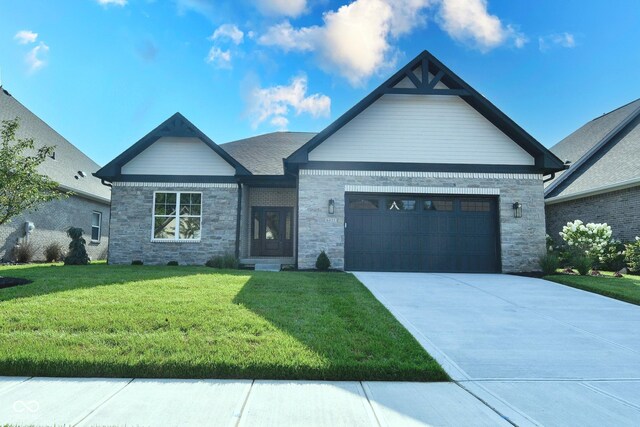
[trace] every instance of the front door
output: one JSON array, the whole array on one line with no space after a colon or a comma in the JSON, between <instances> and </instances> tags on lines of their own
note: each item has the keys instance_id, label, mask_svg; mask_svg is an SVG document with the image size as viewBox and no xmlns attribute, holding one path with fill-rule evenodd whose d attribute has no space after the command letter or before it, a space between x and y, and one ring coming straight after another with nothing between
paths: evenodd
<instances>
[{"instance_id":1,"label":"front door","mask_svg":"<svg viewBox=\"0 0 640 427\"><path fill-rule=\"evenodd\" d=\"M288 257L293 256L293 208L289 207L252 207L251 256L280 257Z\"/></svg>"}]
</instances>

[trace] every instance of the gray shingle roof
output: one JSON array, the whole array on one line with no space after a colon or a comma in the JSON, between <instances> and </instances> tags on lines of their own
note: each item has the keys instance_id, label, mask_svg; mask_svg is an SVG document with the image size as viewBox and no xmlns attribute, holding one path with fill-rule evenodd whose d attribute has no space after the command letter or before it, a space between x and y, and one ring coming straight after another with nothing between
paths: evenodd
<instances>
[{"instance_id":1,"label":"gray shingle roof","mask_svg":"<svg viewBox=\"0 0 640 427\"><path fill-rule=\"evenodd\" d=\"M255 175L284 175L283 159L289 156L317 134L306 132L274 132L222 144L219 146L222 148Z\"/></svg>"},{"instance_id":2,"label":"gray shingle roof","mask_svg":"<svg viewBox=\"0 0 640 427\"><path fill-rule=\"evenodd\" d=\"M36 149L45 145L55 145L55 160L49 158L40 166L39 172L58 182L62 186L73 190L79 195L87 194L99 198L110 199L110 189L101 184L100 180L91 175L100 168L97 164L18 101L8 92L0 86L0 121L13 119L18 117L20 121L17 137L22 138L33 138ZM82 171L87 175L83 178L74 179L78 171Z\"/></svg>"},{"instance_id":3,"label":"gray shingle roof","mask_svg":"<svg viewBox=\"0 0 640 427\"><path fill-rule=\"evenodd\" d=\"M619 183L633 179L640 179L640 168L638 168L638 154L640 150L640 126L636 120L616 131L619 127L639 113L640 105L640 98L593 120L587 123L554 146L550 150L563 160L569 160L573 166L580 160L583 164L558 174L554 181L547 184L547 197L568 196ZM568 174L564 182L559 182L554 189L548 186L559 180L562 173ZM611 140L595 151L589 151L603 143L605 139Z\"/></svg>"}]
</instances>

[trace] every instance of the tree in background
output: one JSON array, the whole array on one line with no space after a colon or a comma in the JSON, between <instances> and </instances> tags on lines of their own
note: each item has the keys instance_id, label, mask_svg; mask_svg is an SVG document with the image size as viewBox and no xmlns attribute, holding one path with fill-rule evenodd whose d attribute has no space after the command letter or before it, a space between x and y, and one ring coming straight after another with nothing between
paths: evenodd
<instances>
[{"instance_id":1,"label":"tree in background","mask_svg":"<svg viewBox=\"0 0 640 427\"><path fill-rule=\"evenodd\" d=\"M0 129L1 135L0 158L0 226L15 216L26 210L34 208L43 203L65 197L64 193L57 191L58 183L45 176L38 173L37 169L54 151L55 146L44 146L36 150L34 154L28 155L27 151L34 151L34 142L32 138L16 139L16 133L19 127L19 120L18 118L11 120L3 120Z\"/></svg>"}]
</instances>

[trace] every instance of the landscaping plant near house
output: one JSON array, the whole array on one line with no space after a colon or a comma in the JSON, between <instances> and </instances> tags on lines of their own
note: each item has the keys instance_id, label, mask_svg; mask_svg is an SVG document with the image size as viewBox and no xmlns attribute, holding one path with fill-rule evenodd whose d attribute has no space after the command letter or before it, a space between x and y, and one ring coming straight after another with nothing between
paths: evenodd
<instances>
[{"instance_id":1,"label":"landscaping plant near house","mask_svg":"<svg viewBox=\"0 0 640 427\"><path fill-rule=\"evenodd\" d=\"M578 272L582 276L586 275L590 272L593 267L593 259L586 255L575 255L572 260L572 265Z\"/></svg>"},{"instance_id":2,"label":"landscaping plant near house","mask_svg":"<svg viewBox=\"0 0 640 427\"><path fill-rule=\"evenodd\" d=\"M131 263L131 265L138 266L140 266L144 264L142 260L133 260Z\"/></svg>"},{"instance_id":3,"label":"landscaping plant near house","mask_svg":"<svg viewBox=\"0 0 640 427\"><path fill-rule=\"evenodd\" d=\"M539 260L539 264L544 274L545 275L549 275L556 274L557 270L560 266L560 260L556 254L550 252L542 256Z\"/></svg>"},{"instance_id":4,"label":"landscaping plant near house","mask_svg":"<svg viewBox=\"0 0 640 427\"><path fill-rule=\"evenodd\" d=\"M82 236L83 234L83 229L76 227L70 227L67 231L67 235L72 239L69 245L69 252L64 261L64 265L85 265L89 263L89 257L85 249L86 241Z\"/></svg>"},{"instance_id":5,"label":"landscaping plant near house","mask_svg":"<svg viewBox=\"0 0 640 427\"><path fill-rule=\"evenodd\" d=\"M625 267L625 257L626 253L625 246L621 241L613 239L602 250L601 254L598 258L598 265L601 270L610 271L619 271Z\"/></svg>"},{"instance_id":6,"label":"landscaping plant near house","mask_svg":"<svg viewBox=\"0 0 640 427\"><path fill-rule=\"evenodd\" d=\"M177 266L179 265L178 261L172 260L167 263L167 266Z\"/></svg>"},{"instance_id":7,"label":"landscaping plant near house","mask_svg":"<svg viewBox=\"0 0 640 427\"><path fill-rule=\"evenodd\" d=\"M610 226L605 223L601 224L589 223L585 225L580 219L573 222L569 222L559 234L570 248L567 248L575 254L585 255L594 259L599 258L603 253L604 248L610 243L612 236L612 230Z\"/></svg>"},{"instance_id":8,"label":"landscaping plant near house","mask_svg":"<svg viewBox=\"0 0 640 427\"><path fill-rule=\"evenodd\" d=\"M237 269L239 266L239 261L234 255L230 254L224 254L226 255L213 256L204 264L208 267L220 269Z\"/></svg>"},{"instance_id":9,"label":"landscaping plant near house","mask_svg":"<svg viewBox=\"0 0 640 427\"><path fill-rule=\"evenodd\" d=\"M53 242L46 246L44 250L44 254L46 262L55 262L62 261L65 256L62 246L57 242Z\"/></svg>"},{"instance_id":10,"label":"landscaping plant near house","mask_svg":"<svg viewBox=\"0 0 640 427\"><path fill-rule=\"evenodd\" d=\"M29 241L25 241L20 244L14 248L14 257L17 263L28 263L32 261L36 253L36 249L34 245Z\"/></svg>"},{"instance_id":11,"label":"landscaping plant near house","mask_svg":"<svg viewBox=\"0 0 640 427\"><path fill-rule=\"evenodd\" d=\"M634 242L629 243L625 245L625 259L628 266L630 270L636 273L640 272L640 237L636 237Z\"/></svg>"},{"instance_id":12,"label":"landscaping plant near house","mask_svg":"<svg viewBox=\"0 0 640 427\"><path fill-rule=\"evenodd\" d=\"M322 271L326 271L331 267L331 263L329 258L324 250L323 249L317 258L316 263L315 265L318 270Z\"/></svg>"}]
</instances>

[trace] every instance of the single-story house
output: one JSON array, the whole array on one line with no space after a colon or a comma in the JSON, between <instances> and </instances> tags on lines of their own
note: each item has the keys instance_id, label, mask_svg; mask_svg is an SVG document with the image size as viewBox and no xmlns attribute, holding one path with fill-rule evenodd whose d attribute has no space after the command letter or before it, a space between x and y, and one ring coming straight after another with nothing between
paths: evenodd
<instances>
[{"instance_id":1,"label":"single-story house","mask_svg":"<svg viewBox=\"0 0 640 427\"><path fill-rule=\"evenodd\" d=\"M565 171L556 174L555 179L548 182L545 191L546 217L548 234L558 241L558 234L567 222L579 219L586 223L608 223L612 228L615 238L626 241L634 240L640 233L640 98L590 121L550 149L556 156L569 164L569 168Z\"/></svg>"},{"instance_id":2,"label":"single-story house","mask_svg":"<svg viewBox=\"0 0 640 427\"><path fill-rule=\"evenodd\" d=\"M235 254L245 266L266 263L292 264L301 269L314 268L317 255L325 250L335 268L351 270L480 272L534 271L545 246L543 178L564 168L562 162L479 93L428 52L424 51L318 134L289 132L278 132L218 145L184 117L177 113L94 174L113 186L109 262L122 265L135 260L158 264L174 260L181 263L202 264L212 255Z\"/></svg>"},{"instance_id":3,"label":"single-story house","mask_svg":"<svg viewBox=\"0 0 640 427\"><path fill-rule=\"evenodd\" d=\"M39 172L58 182L60 191L70 194L67 198L42 204L37 209L24 212L0 226L0 261L13 261L13 250L16 245L29 241L36 249L34 260L44 260L44 248L53 242L57 242L66 250L70 241L65 231L71 226L84 229L87 251L91 259L106 259L109 235L110 189L101 184L101 180L91 175L100 168L95 162L53 129L16 99L5 89L0 86L0 121L19 118L18 138L33 138L35 150L43 146L55 146L55 153L39 166Z\"/></svg>"}]
</instances>

